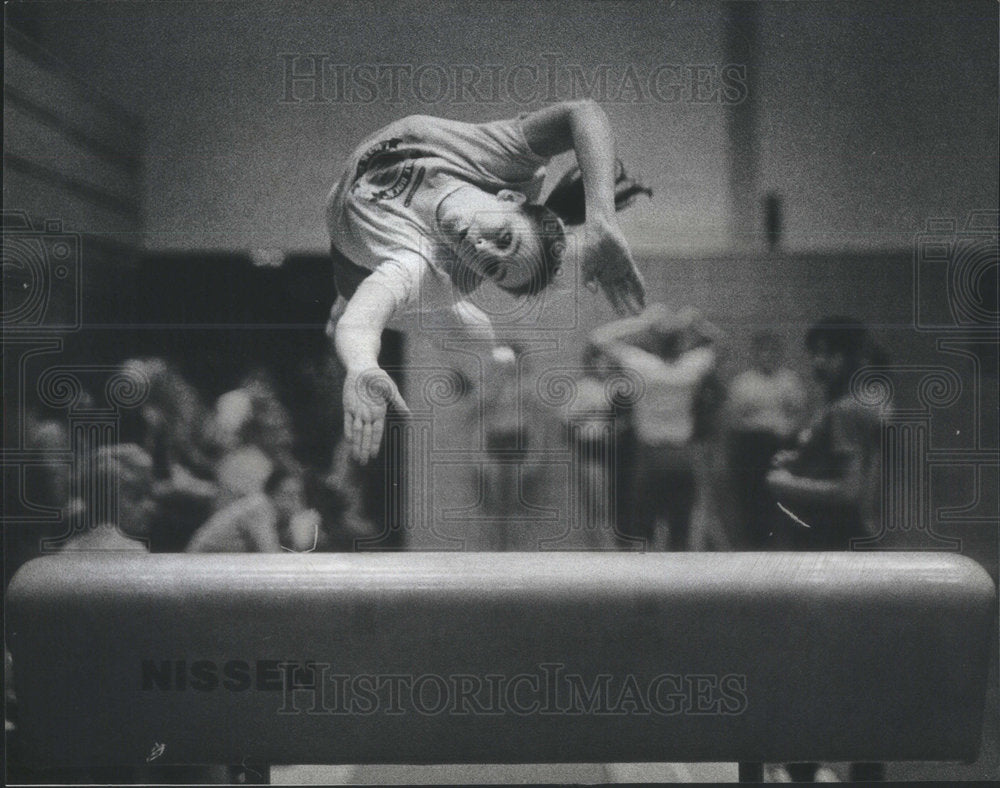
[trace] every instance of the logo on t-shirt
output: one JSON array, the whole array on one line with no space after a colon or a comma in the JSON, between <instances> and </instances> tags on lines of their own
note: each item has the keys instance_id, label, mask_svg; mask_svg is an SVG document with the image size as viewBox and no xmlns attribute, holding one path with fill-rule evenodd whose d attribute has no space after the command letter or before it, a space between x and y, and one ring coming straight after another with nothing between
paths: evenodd
<instances>
[{"instance_id":1,"label":"logo on t-shirt","mask_svg":"<svg viewBox=\"0 0 1000 788\"><path fill-rule=\"evenodd\" d=\"M401 138L393 138L388 140L384 140L369 148L361 158L358 163L354 178L355 182L367 171L373 159L390 152L395 152L402 140Z\"/></svg>"},{"instance_id":2,"label":"logo on t-shirt","mask_svg":"<svg viewBox=\"0 0 1000 788\"><path fill-rule=\"evenodd\" d=\"M409 204L422 179L424 168L418 170L414 181L415 160L420 154L414 151L397 151L401 139L393 138L379 143L368 150L359 161L356 170L352 193L370 202L376 202L393 199L403 194L412 183L412 188L406 198L405 205Z\"/></svg>"}]
</instances>

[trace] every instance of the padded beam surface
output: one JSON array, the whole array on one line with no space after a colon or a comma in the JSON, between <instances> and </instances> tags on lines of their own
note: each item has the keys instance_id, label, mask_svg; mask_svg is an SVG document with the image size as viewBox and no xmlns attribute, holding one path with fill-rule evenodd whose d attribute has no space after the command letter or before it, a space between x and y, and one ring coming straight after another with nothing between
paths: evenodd
<instances>
[{"instance_id":1,"label":"padded beam surface","mask_svg":"<svg viewBox=\"0 0 1000 788\"><path fill-rule=\"evenodd\" d=\"M33 760L45 765L157 763L392 763L869 760L956 760L973 758L979 745L991 637L995 624L995 589L987 573L971 560L948 554L470 554L413 553L371 555L171 555L81 554L44 557L22 567L8 590L8 642L13 654L19 726Z\"/></svg>"}]
</instances>

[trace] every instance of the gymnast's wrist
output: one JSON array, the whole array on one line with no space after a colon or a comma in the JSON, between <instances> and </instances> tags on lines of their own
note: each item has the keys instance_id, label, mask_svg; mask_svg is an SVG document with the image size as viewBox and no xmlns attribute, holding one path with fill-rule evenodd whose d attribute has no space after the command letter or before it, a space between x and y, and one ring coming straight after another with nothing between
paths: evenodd
<instances>
[{"instance_id":1,"label":"gymnast's wrist","mask_svg":"<svg viewBox=\"0 0 1000 788\"><path fill-rule=\"evenodd\" d=\"M349 362L345 363L347 377L359 377L366 373L380 369L376 360L366 360L356 359Z\"/></svg>"},{"instance_id":2,"label":"gymnast's wrist","mask_svg":"<svg viewBox=\"0 0 1000 788\"><path fill-rule=\"evenodd\" d=\"M378 348L372 346L364 332L339 331L335 343L336 353L348 374L359 374L370 368L378 366Z\"/></svg>"},{"instance_id":3,"label":"gymnast's wrist","mask_svg":"<svg viewBox=\"0 0 1000 788\"><path fill-rule=\"evenodd\" d=\"M586 203L586 225L595 230L604 230L616 225L617 221L613 204L609 206L601 202L596 204Z\"/></svg>"}]
</instances>

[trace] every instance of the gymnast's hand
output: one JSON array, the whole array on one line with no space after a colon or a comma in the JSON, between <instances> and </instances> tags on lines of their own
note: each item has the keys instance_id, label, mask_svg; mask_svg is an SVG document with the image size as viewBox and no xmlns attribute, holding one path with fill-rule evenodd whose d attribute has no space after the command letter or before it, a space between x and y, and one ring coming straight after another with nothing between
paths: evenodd
<instances>
[{"instance_id":1,"label":"gymnast's hand","mask_svg":"<svg viewBox=\"0 0 1000 788\"><path fill-rule=\"evenodd\" d=\"M348 370L343 393L344 415L344 434L351 446L352 456L363 465L378 454L384 430L385 415L389 404L399 412L409 414L409 410L396 385L387 373L378 366L357 371Z\"/></svg>"},{"instance_id":2,"label":"gymnast's hand","mask_svg":"<svg viewBox=\"0 0 1000 788\"><path fill-rule=\"evenodd\" d=\"M585 226L582 253L582 271L584 284L594 292L599 284L609 301L618 314L636 314L645 307L645 287L622 232L614 219L590 219Z\"/></svg>"}]
</instances>

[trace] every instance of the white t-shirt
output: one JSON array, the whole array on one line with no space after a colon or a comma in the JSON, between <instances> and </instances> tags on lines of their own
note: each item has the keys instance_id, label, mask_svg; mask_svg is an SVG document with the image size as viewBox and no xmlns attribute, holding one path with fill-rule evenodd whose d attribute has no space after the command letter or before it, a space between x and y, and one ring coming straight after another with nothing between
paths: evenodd
<instances>
[{"instance_id":1,"label":"white t-shirt","mask_svg":"<svg viewBox=\"0 0 1000 788\"><path fill-rule=\"evenodd\" d=\"M694 420L693 405L698 388L715 364L715 352L709 347L698 347L683 354L674 362L668 362L656 355L634 346L629 345L620 349L617 354L622 363L641 377L644 390L634 406L633 421L638 438L646 445L682 447L690 441L694 432Z\"/></svg>"},{"instance_id":2,"label":"white t-shirt","mask_svg":"<svg viewBox=\"0 0 1000 788\"><path fill-rule=\"evenodd\" d=\"M738 429L770 432L780 437L791 437L799 426L807 405L807 393L799 376L789 369L780 369L770 376L755 369L750 369L737 376L730 386L729 403L734 425Z\"/></svg>"},{"instance_id":3,"label":"white t-shirt","mask_svg":"<svg viewBox=\"0 0 1000 788\"><path fill-rule=\"evenodd\" d=\"M424 307L437 308L440 298L422 290L443 290L452 293L456 262L451 249L440 240L435 213L442 199L468 183L494 195L502 189L521 191L531 201L538 199L547 160L531 151L524 136L520 118L481 124L471 124L416 114L390 124L363 141L350 157L342 176L330 193L327 203L327 222L332 244L355 265L366 271L394 295L396 313L414 312Z\"/></svg>"}]
</instances>

